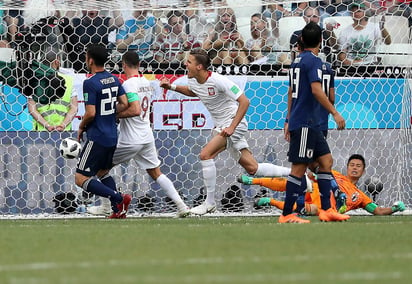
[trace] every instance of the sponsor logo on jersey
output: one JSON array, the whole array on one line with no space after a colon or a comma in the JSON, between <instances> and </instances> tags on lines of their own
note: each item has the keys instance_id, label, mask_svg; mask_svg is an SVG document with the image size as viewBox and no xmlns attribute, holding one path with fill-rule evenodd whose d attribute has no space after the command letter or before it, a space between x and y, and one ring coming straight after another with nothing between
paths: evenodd
<instances>
[{"instance_id":1,"label":"sponsor logo on jersey","mask_svg":"<svg viewBox=\"0 0 412 284\"><path fill-rule=\"evenodd\" d=\"M210 96L214 96L215 94L215 89L213 87L209 87L208 90L208 95Z\"/></svg>"}]
</instances>

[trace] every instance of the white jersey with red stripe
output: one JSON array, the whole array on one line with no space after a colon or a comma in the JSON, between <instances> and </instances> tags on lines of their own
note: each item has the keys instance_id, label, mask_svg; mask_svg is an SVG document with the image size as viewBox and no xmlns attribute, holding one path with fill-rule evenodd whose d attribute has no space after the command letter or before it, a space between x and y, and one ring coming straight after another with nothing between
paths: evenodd
<instances>
[{"instance_id":1,"label":"white jersey with red stripe","mask_svg":"<svg viewBox=\"0 0 412 284\"><path fill-rule=\"evenodd\" d=\"M127 145L134 144L143 144L148 143L154 140L152 129L150 125L150 104L154 91L149 81L144 76L138 75L128 79L123 83L123 87L128 97L131 92L138 95L141 108L141 114L138 116L120 119L119 130L119 144Z\"/></svg>"},{"instance_id":2,"label":"white jersey with red stripe","mask_svg":"<svg viewBox=\"0 0 412 284\"><path fill-rule=\"evenodd\" d=\"M231 123L238 109L238 104L237 100L243 92L238 85L233 82L223 75L214 72L210 72L206 82L202 84L198 83L196 79L192 78L188 80L188 86L191 91L196 94L205 106L211 115L214 121L215 127L221 128L228 127ZM245 118L242 119L246 122Z\"/></svg>"}]
</instances>

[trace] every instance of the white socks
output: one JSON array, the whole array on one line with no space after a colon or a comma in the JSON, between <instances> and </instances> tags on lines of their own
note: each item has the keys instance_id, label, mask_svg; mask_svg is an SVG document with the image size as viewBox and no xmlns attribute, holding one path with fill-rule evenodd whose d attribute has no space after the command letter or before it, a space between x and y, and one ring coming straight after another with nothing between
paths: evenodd
<instances>
[{"instance_id":1,"label":"white socks","mask_svg":"<svg viewBox=\"0 0 412 284\"><path fill-rule=\"evenodd\" d=\"M290 168L289 168L268 163L258 163L258 168L255 174L255 176L274 177L287 177L290 173Z\"/></svg>"},{"instance_id":2,"label":"white socks","mask_svg":"<svg viewBox=\"0 0 412 284\"><path fill-rule=\"evenodd\" d=\"M216 168L215 163L213 159L208 159L210 160L201 160L202 169L204 184L206 188L207 194L205 202L208 204L213 205L216 203L215 200L216 175Z\"/></svg>"},{"instance_id":3,"label":"white socks","mask_svg":"<svg viewBox=\"0 0 412 284\"><path fill-rule=\"evenodd\" d=\"M166 175L162 174L157 178L157 180L156 181L165 192L168 197L172 199L172 200L178 207L184 205L184 203L182 199L177 191L174 186L172 182Z\"/></svg>"}]
</instances>

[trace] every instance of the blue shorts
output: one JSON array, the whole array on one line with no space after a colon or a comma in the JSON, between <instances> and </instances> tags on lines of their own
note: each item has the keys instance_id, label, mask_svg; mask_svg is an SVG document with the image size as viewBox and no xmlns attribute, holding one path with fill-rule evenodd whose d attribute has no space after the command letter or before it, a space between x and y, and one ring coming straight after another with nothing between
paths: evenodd
<instances>
[{"instance_id":1,"label":"blue shorts","mask_svg":"<svg viewBox=\"0 0 412 284\"><path fill-rule=\"evenodd\" d=\"M330 153L330 150L323 132L321 130L305 127L291 131L290 132L290 143L288 155L289 157L289 162L296 163L301 163L308 164L313 162L319 157Z\"/></svg>"},{"instance_id":2,"label":"blue shorts","mask_svg":"<svg viewBox=\"0 0 412 284\"><path fill-rule=\"evenodd\" d=\"M92 176L96 175L99 170L104 170L111 169L113 165L112 163L113 157L114 152L117 146L106 147L98 144L93 141L88 140L82 149L79 160L77 164L76 172L81 174L85 176Z\"/></svg>"}]
</instances>

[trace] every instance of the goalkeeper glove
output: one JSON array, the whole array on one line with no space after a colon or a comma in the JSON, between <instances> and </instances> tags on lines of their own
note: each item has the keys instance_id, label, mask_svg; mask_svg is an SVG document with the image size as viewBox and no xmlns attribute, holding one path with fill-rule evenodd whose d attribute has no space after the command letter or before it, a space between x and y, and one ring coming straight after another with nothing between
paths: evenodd
<instances>
[{"instance_id":1,"label":"goalkeeper glove","mask_svg":"<svg viewBox=\"0 0 412 284\"><path fill-rule=\"evenodd\" d=\"M406 209L405 204L401 201L396 201L391 208L393 213L394 213L399 211L400 212L404 211Z\"/></svg>"}]
</instances>

